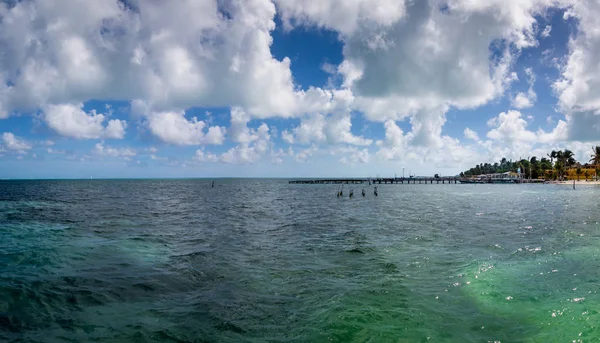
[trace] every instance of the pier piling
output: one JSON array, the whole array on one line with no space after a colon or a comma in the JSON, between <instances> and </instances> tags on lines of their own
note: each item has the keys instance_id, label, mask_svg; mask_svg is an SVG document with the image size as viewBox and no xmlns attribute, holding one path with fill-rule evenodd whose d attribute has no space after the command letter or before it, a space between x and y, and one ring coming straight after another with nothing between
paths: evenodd
<instances>
[{"instance_id":1,"label":"pier piling","mask_svg":"<svg viewBox=\"0 0 600 343\"><path fill-rule=\"evenodd\" d=\"M456 177L440 177L436 178L432 177L420 177L418 178L388 178L364 179L360 178L350 179L310 179L292 180L288 182L291 184L360 184L367 183L375 185L378 184L406 184L404 183L411 184L416 184L418 180L419 184L433 184L435 180L437 184L453 183L458 185L460 178Z\"/></svg>"}]
</instances>

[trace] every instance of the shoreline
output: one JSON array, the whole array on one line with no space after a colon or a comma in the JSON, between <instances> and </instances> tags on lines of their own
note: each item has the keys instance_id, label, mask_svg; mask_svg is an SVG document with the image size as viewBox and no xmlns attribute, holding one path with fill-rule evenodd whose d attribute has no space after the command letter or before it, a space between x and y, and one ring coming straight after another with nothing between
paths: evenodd
<instances>
[{"instance_id":1,"label":"shoreline","mask_svg":"<svg viewBox=\"0 0 600 343\"><path fill-rule=\"evenodd\" d=\"M575 185L600 185L600 181L589 181L581 180L579 181L575 180ZM565 185L573 185L573 180L569 180L571 181L552 181L546 182L546 184Z\"/></svg>"}]
</instances>

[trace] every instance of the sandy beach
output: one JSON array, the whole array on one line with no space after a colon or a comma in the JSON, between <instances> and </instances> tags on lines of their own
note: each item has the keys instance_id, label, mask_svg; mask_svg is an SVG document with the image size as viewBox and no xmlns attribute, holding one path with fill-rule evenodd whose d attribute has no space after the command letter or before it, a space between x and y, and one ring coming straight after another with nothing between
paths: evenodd
<instances>
[{"instance_id":1,"label":"sandy beach","mask_svg":"<svg viewBox=\"0 0 600 343\"><path fill-rule=\"evenodd\" d=\"M583 180L577 181L576 179L575 184L578 185L600 185L600 181L587 181ZM546 182L549 184L568 185L573 185L573 181L571 180L569 181L554 181Z\"/></svg>"}]
</instances>

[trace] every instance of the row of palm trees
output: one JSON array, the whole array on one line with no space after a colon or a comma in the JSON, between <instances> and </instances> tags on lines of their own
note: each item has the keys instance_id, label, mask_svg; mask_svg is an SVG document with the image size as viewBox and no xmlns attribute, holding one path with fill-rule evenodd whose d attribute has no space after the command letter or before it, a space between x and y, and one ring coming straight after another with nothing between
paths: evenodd
<instances>
[{"instance_id":1,"label":"row of palm trees","mask_svg":"<svg viewBox=\"0 0 600 343\"><path fill-rule=\"evenodd\" d=\"M541 178L559 179L563 180L568 170L573 169L578 177L584 175L587 179L594 174L600 177L600 146L594 146L592 155L588 163L582 164L576 161L573 152L567 149L558 151L554 150L545 157L539 159L535 156L528 159L513 162L504 158L498 163L491 164L487 163L478 165L462 173L461 176L465 177L484 174L500 173L521 171L526 177L534 179Z\"/></svg>"}]
</instances>

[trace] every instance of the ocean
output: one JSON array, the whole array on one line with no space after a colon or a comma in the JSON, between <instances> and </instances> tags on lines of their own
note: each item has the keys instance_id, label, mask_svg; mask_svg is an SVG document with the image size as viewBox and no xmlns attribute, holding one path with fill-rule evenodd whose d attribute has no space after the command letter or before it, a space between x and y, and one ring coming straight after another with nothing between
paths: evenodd
<instances>
[{"instance_id":1,"label":"ocean","mask_svg":"<svg viewBox=\"0 0 600 343\"><path fill-rule=\"evenodd\" d=\"M530 185L437 185L380 185L377 198L368 184L366 198L359 195L363 185L353 185L355 198L347 198L350 185L344 186L344 198L336 198L337 185L290 185L286 180L232 179L201 180L112 180L0 181L0 342L517 342L600 342L600 186Z\"/></svg>"}]
</instances>

